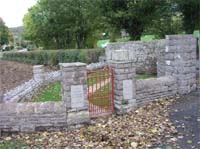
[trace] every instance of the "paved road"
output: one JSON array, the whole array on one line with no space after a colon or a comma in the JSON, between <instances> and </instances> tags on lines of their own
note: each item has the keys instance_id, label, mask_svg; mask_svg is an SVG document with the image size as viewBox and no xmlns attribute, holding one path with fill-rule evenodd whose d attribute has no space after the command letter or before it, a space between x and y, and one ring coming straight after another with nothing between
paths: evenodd
<instances>
[{"instance_id":1,"label":"paved road","mask_svg":"<svg viewBox=\"0 0 200 149\"><path fill-rule=\"evenodd\" d=\"M173 122L179 132L178 136L178 142L181 149L192 149L192 148L196 149L200 149L200 90L199 92L195 92L188 95L182 97L173 104L170 108L170 113L169 113L171 121Z\"/></svg>"}]
</instances>

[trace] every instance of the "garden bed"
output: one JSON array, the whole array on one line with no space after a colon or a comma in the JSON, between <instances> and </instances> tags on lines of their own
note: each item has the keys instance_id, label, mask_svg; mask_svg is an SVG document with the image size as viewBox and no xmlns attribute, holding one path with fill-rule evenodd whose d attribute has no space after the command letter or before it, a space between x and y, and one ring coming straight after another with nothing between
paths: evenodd
<instances>
[{"instance_id":1,"label":"garden bed","mask_svg":"<svg viewBox=\"0 0 200 149\"><path fill-rule=\"evenodd\" d=\"M1 88L3 92L4 93L9 90L14 88L23 83L29 80L33 77L32 69L32 65L23 64L21 63L13 62L2 60L0 60L0 72Z\"/></svg>"},{"instance_id":2,"label":"garden bed","mask_svg":"<svg viewBox=\"0 0 200 149\"><path fill-rule=\"evenodd\" d=\"M1 85L0 88L5 94L5 92L15 88L16 87L28 81L33 78L33 65L26 64L17 62L4 60L0 60L0 81ZM53 67L47 66L45 68L45 72L49 72L52 71L57 70L57 67Z\"/></svg>"}]
</instances>

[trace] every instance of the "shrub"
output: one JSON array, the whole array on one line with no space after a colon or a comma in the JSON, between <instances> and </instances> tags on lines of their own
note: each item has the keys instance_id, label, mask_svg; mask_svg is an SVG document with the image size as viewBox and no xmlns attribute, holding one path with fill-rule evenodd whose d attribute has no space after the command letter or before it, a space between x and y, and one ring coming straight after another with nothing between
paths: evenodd
<instances>
[{"instance_id":1,"label":"shrub","mask_svg":"<svg viewBox=\"0 0 200 149\"><path fill-rule=\"evenodd\" d=\"M74 50L44 50L38 51L20 52L11 52L3 53L2 59L8 60L17 61L30 64L51 65L58 65L58 63L75 62L82 62L87 63L98 62L98 57L104 55L104 50L102 49L84 49L80 50L76 49Z\"/></svg>"}]
</instances>

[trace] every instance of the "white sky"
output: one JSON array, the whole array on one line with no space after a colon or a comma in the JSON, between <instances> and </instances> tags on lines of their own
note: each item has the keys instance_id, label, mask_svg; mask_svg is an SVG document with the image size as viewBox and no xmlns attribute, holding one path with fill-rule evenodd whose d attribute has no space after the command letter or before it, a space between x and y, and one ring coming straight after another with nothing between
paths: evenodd
<instances>
[{"instance_id":1,"label":"white sky","mask_svg":"<svg viewBox=\"0 0 200 149\"><path fill-rule=\"evenodd\" d=\"M0 16L4 21L8 27L13 27L22 26L23 24L23 15L27 13L28 9L29 8L35 4L36 4L37 0L0 0Z\"/></svg>"}]
</instances>

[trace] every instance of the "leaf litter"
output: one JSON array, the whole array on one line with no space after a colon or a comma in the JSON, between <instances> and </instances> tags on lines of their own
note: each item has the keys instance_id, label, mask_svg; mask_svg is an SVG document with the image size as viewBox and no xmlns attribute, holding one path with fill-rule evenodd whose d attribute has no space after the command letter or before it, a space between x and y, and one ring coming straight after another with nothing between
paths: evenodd
<instances>
[{"instance_id":1,"label":"leaf litter","mask_svg":"<svg viewBox=\"0 0 200 149\"><path fill-rule=\"evenodd\" d=\"M168 108L173 102L176 98L168 98L164 100L157 100L151 103L139 108L135 111L122 115L117 115L113 114L112 116L99 118L93 120L93 124L81 128L68 131L48 132L39 132L30 134L30 133L26 134L22 133L18 134L14 134L8 137L2 137L0 140L0 146L9 146L9 142L23 142L23 146L33 148L84 148L126 148L140 149L147 148L155 148L163 145L163 142L167 142L173 146L173 147L177 147L177 140L178 133L174 125L169 120Z\"/></svg>"}]
</instances>

